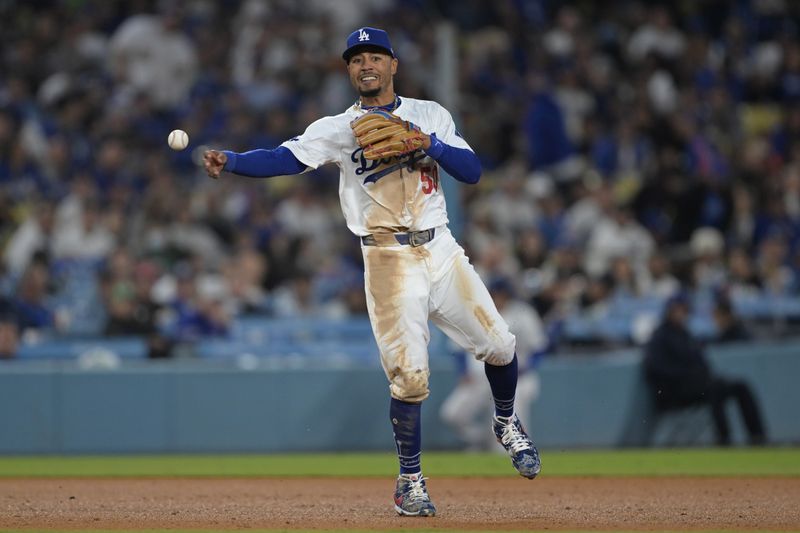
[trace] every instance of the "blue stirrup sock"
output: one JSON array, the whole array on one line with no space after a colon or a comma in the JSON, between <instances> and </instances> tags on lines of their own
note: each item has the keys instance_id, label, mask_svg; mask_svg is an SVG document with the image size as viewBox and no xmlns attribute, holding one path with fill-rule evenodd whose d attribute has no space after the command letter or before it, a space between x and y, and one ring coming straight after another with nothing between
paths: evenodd
<instances>
[{"instance_id":1,"label":"blue stirrup sock","mask_svg":"<svg viewBox=\"0 0 800 533\"><path fill-rule=\"evenodd\" d=\"M514 413L514 403L518 374L518 361L516 353L509 364L502 366L496 366L485 363L485 373L489 382L493 397L495 406L495 412L496 416L509 417Z\"/></svg>"},{"instance_id":2,"label":"blue stirrup sock","mask_svg":"<svg viewBox=\"0 0 800 533\"><path fill-rule=\"evenodd\" d=\"M390 417L400 465L400 474L406 474L420 473L421 468L421 404L404 402L392 397L390 407Z\"/></svg>"}]
</instances>

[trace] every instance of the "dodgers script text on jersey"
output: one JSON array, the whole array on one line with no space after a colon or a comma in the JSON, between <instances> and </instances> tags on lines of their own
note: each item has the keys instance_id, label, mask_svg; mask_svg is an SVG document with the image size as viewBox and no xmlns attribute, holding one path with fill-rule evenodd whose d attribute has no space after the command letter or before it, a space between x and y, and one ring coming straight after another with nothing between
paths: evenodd
<instances>
[{"instance_id":1,"label":"dodgers script text on jersey","mask_svg":"<svg viewBox=\"0 0 800 533\"><path fill-rule=\"evenodd\" d=\"M444 225L448 222L444 196L439 185L438 164L420 150L402 157L371 161L363 157L350 128L350 122L365 112L357 106L353 106L343 113L315 121L301 135L283 143L303 164L316 168L326 163L335 163L340 169L339 193L343 212L349 229L357 235L362 236L374 233L415 231ZM394 112L398 116L419 126L422 131L429 134L434 133L441 141L454 147L471 149L464 139L458 135L451 114L436 102L404 98Z\"/></svg>"}]
</instances>

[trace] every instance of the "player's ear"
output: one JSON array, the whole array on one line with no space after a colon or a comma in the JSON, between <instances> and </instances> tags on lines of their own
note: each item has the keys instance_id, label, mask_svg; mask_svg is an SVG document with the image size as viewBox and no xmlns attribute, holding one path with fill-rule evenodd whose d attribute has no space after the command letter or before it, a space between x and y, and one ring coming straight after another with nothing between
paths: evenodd
<instances>
[{"instance_id":1,"label":"player's ear","mask_svg":"<svg viewBox=\"0 0 800 533\"><path fill-rule=\"evenodd\" d=\"M398 59L396 58L392 58L391 63L391 74L394 75L396 74L398 63Z\"/></svg>"}]
</instances>

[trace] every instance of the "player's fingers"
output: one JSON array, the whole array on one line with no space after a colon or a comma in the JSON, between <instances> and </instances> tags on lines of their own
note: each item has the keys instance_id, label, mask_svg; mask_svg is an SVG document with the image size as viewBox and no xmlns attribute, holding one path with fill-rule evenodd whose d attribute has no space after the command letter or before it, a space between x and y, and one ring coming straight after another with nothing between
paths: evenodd
<instances>
[{"instance_id":1,"label":"player's fingers","mask_svg":"<svg viewBox=\"0 0 800 533\"><path fill-rule=\"evenodd\" d=\"M204 153L204 166L208 175L213 178L218 178L227 160L226 154L213 150L209 150Z\"/></svg>"},{"instance_id":2,"label":"player's fingers","mask_svg":"<svg viewBox=\"0 0 800 533\"><path fill-rule=\"evenodd\" d=\"M208 150L204 152L204 159L216 163L221 163L221 159L224 155L223 153L215 150Z\"/></svg>"},{"instance_id":3,"label":"player's fingers","mask_svg":"<svg viewBox=\"0 0 800 533\"><path fill-rule=\"evenodd\" d=\"M206 158L204 161L204 167L208 175L213 178L218 178L222 167L223 166L218 164L210 158Z\"/></svg>"}]
</instances>

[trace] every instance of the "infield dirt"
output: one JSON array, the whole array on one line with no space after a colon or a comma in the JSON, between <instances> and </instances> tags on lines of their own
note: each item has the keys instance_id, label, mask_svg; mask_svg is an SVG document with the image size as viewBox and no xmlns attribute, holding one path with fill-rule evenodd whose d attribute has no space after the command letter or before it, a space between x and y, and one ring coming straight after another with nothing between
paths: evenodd
<instances>
[{"instance_id":1,"label":"infield dirt","mask_svg":"<svg viewBox=\"0 0 800 533\"><path fill-rule=\"evenodd\" d=\"M590 530L800 530L800 478L678 478L608 478L544 477L531 481L520 478L432 478L427 484L439 514L433 518L398 517L392 508L393 479L383 478L144 479L0 479L0 529L59 529L64 530L182 528L217 530L264 529L348 529L381 530L413 528L467 530L585 529Z\"/></svg>"}]
</instances>

